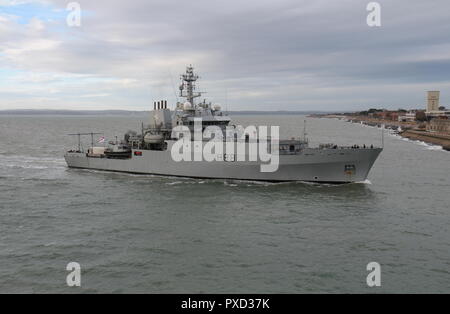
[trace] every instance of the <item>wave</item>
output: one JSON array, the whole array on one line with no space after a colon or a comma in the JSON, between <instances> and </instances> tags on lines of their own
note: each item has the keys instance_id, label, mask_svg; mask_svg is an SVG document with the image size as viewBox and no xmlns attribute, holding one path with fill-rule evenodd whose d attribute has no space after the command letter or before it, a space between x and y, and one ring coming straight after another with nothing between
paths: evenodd
<instances>
[{"instance_id":1,"label":"wave","mask_svg":"<svg viewBox=\"0 0 450 314\"><path fill-rule=\"evenodd\" d=\"M183 184L183 182L179 181L176 181L172 182L166 183L166 185L176 185Z\"/></svg>"},{"instance_id":2,"label":"wave","mask_svg":"<svg viewBox=\"0 0 450 314\"><path fill-rule=\"evenodd\" d=\"M354 182L354 184L359 184L372 185L371 181L367 179L363 181Z\"/></svg>"},{"instance_id":3,"label":"wave","mask_svg":"<svg viewBox=\"0 0 450 314\"><path fill-rule=\"evenodd\" d=\"M20 161L29 163L33 162L64 163L65 163L65 161L63 157L58 158L45 156L40 157L38 156L17 155L1 155L0 153L0 160L9 161L7 160L14 161L20 160Z\"/></svg>"},{"instance_id":4,"label":"wave","mask_svg":"<svg viewBox=\"0 0 450 314\"><path fill-rule=\"evenodd\" d=\"M396 139L411 143L425 147L427 150L438 151L447 152L448 154L448 151L444 149L443 148L442 146L430 143L425 142L420 140L408 139L410 138L403 137L397 134L393 134L392 137L396 138Z\"/></svg>"},{"instance_id":5,"label":"wave","mask_svg":"<svg viewBox=\"0 0 450 314\"><path fill-rule=\"evenodd\" d=\"M65 161L63 158L47 157L39 157L19 155L0 155L0 168L7 169L34 169L38 170L53 169L60 169L65 168Z\"/></svg>"}]
</instances>

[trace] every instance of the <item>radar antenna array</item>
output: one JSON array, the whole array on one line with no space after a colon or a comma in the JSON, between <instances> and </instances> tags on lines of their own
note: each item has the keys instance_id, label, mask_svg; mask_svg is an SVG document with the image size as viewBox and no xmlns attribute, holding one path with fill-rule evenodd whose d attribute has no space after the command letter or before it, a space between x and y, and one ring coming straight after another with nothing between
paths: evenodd
<instances>
[{"instance_id":1,"label":"radar antenna array","mask_svg":"<svg viewBox=\"0 0 450 314\"><path fill-rule=\"evenodd\" d=\"M189 103L194 107L195 107L194 99L199 97L203 94L200 92L194 92L196 88L195 83L198 80L199 76L195 74L194 73L194 69L191 65L186 68L186 73L181 75L180 79L181 77L182 82L179 88L180 92L180 97L182 97L186 98Z\"/></svg>"}]
</instances>

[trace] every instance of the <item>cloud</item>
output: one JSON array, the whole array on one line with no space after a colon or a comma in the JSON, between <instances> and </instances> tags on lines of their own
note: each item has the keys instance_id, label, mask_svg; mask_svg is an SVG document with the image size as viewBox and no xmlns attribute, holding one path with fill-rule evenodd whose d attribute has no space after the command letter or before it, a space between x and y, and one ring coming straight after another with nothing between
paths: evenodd
<instances>
[{"instance_id":1,"label":"cloud","mask_svg":"<svg viewBox=\"0 0 450 314\"><path fill-rule=\"evenodd\" d=\"M46 90L59 91L51 95L58 98L48 102L48 106L103 107L147 109L152 100L166 98L175 103L174 87L177 83L177 76L187 64L194 64L202 78L198 85L215 101L229 104L228 109L343 110L364 108L374 104L386 107L412 107L422 102L426 89L441 89L442 99L450 98L450 80L447 74L450 67L449 39L450 25L447 14L450 4L447 0L437 0L433 3L416 0L380 1L382 10L382 28L369 28L366 23L366 2L358 0L327 1L323 0L242 1L232 0L228 1L200 0L190 2L169 0L163 1L135 0L131 2L115 0L79 1L82 9L82 27L69 28L65 22L67 1L9 1L11 9L0 14L0 68L34 75L53 78L46 82L14 79L12 88L42 90L38 96L10 95L0 101L0 109L18 105L33 107L33 97L45 98Z\"/></svg>"}]
</instances>

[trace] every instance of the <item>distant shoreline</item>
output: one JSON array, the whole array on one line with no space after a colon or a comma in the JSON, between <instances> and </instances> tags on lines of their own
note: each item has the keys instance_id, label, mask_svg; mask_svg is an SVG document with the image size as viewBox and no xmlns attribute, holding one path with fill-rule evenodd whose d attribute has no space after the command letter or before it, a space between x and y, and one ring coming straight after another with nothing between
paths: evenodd
<instances>
[{"instance_id":1,"label":"distant shoreline","mask_svg":"<svg viewBox=\"0 0 450 314\"><path fill-rule=\"evenodd\" d=\"M403 130L396 133L405 138L413 140L422 141L430 144L442 146L443 150L450 151L450 135L446 134L442 134L430 132L423 130L418 129L419 123L415 122L404 122L394 121L379 119L371 119L367 117L361 116L333 115L321 115L317 118L336 118L344 120L351 123L362 123L362 124L374 127L381 127L383 124L386 128L395 130L399 127Z\"/></svg>"},{"instance_id":2,"label":"distant shoreline","mask_svg":"<svg viewBox=\"0 0 450 314\"><path fill-rule=\"evenodd\" d=\"M62 110L44 109L40 110L28 109L19 109L15 110L0 110L0 116L5 115L71 115L76 116L99 115L132 115L147 114L151 111L139 111L117 110ZM330 112L322 111L225 111L231 115L299 115L326 114Z\"/></svg>"}]
</instances>

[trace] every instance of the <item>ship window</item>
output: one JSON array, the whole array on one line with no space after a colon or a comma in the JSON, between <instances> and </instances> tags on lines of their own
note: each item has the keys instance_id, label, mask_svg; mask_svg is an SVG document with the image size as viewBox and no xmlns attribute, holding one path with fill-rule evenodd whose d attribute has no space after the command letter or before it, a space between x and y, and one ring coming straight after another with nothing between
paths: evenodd
<instances>
[{"instance_id":1,"label":"ship window","mask_svg":"<svg viewBox=\"0 0 450 314\"><path fill-rule=\"evenodd\" d=\"M295 150L295 146L294 145L290 145L289 147L289 151L292 152L296 151Z\"/></svg>"}]
</instances>

